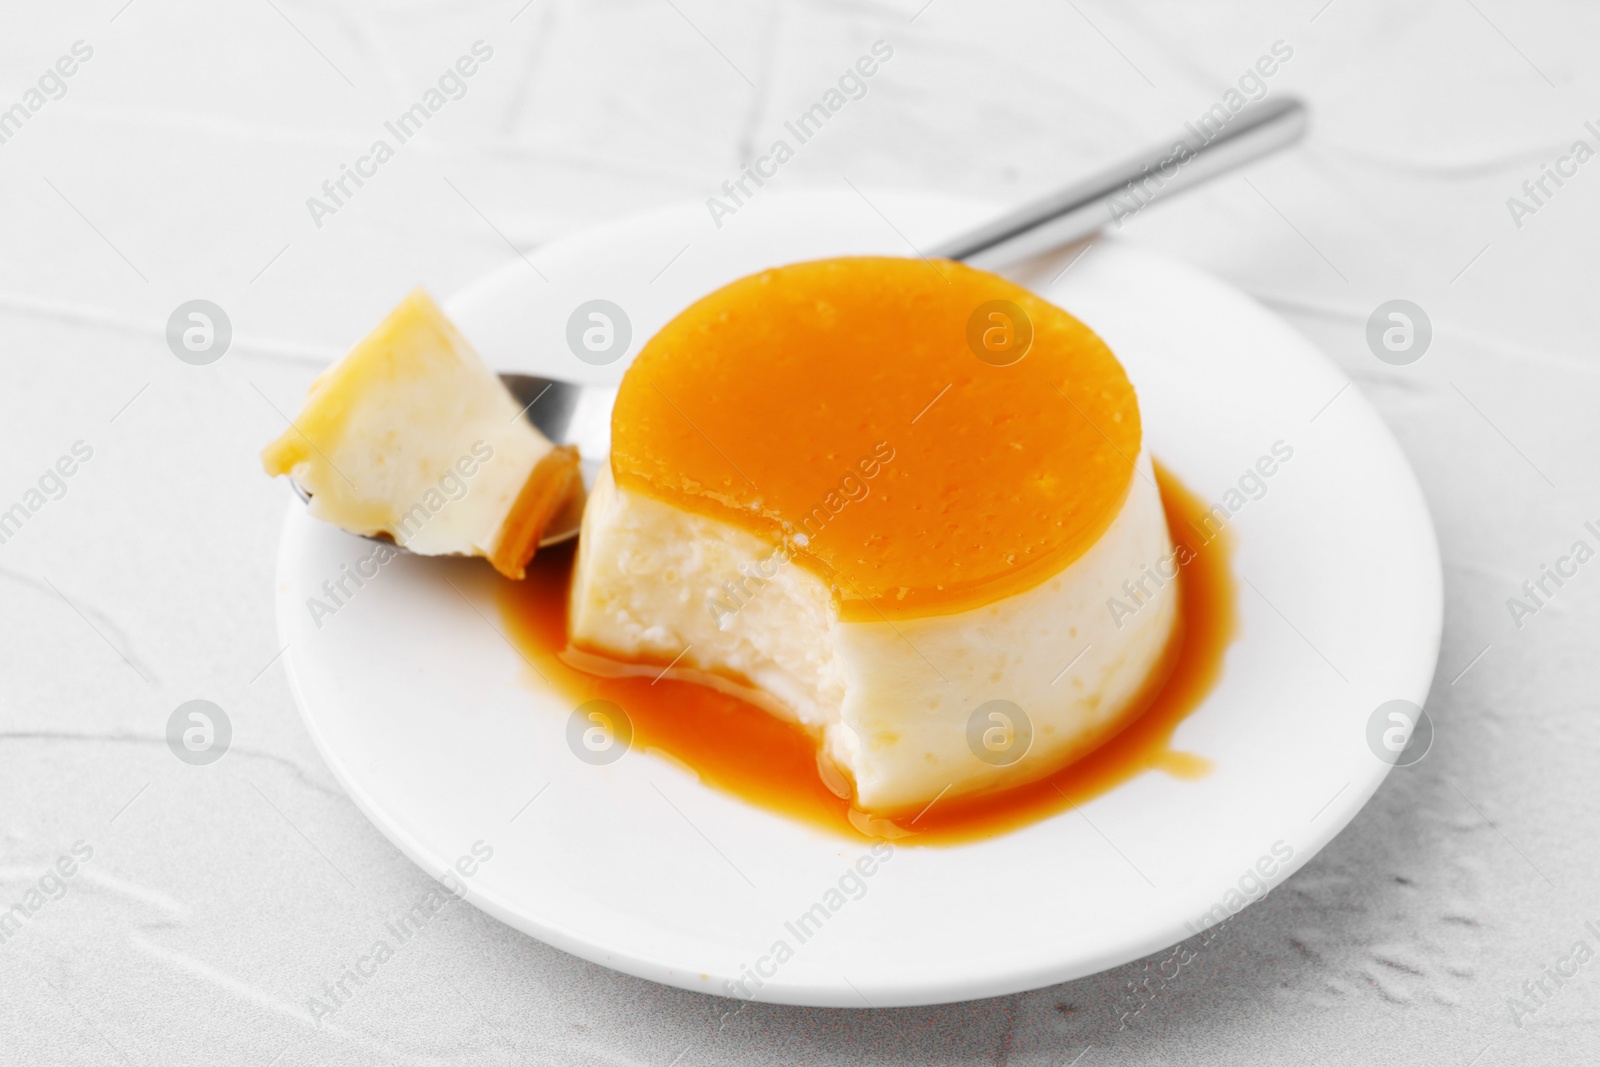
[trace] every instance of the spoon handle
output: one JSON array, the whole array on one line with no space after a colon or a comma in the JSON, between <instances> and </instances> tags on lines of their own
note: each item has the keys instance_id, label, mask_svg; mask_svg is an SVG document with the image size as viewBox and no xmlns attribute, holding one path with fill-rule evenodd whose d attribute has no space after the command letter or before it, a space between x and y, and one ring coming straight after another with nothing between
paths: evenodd
<instances>
[{"instance_id":1,"label":"spoon handle","mask_svg":"<svg viewBox=\"0 0 1600 1067\"><path fill-rule=\"evenodd\" d=\"M991 222L929 250L928 256L960 260L983 267L1012 263L1070 243L1122 222L1155 200L1165 198L1297 141L1303 134L1309 121L1306 106L1295 98L1282 98L1247 108L1230 116L1218 127L1216 118L1209 115L1187 124L1184 133L1155 145L1146 151L1019 208Z\"/></svg>"}]
</instances>

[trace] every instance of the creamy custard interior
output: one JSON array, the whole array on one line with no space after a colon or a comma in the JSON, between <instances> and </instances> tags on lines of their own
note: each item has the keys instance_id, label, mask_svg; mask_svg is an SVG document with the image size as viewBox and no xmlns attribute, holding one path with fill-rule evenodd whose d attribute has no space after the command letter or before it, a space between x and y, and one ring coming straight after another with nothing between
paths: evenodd
<instances>
[{"instance_id":1,"label":"creamy custard interior","mask_svg":"<svg viewBox=\"0 0 1600 1067\"><path fill-rule=\"evenodd\" d=\"M1071 315L1002 278L949 261L853 257L793 265L743 278L690 306L649 341L623 379L613 418L613 451L587 506L570 593L569 636L578 650L735 690L819 736L822 772L869 814L914 811L942 797L991 792L1049 775L1119 729L1167 658L1178 614L1176 583L1152 589L1133 618L1112 618L1105 603L1172 549L1133 388L1106 344ZM1004 706L1012 734L995 734L985 710Z\"/></svg>"}]
</instances>

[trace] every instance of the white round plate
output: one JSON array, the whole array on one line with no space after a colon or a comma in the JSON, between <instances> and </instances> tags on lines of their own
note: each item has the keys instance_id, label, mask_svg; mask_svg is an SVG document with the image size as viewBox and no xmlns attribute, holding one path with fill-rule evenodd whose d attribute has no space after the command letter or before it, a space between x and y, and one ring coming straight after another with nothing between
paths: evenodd
<instances>
[{"instance_id":1,"label":"white round plate","mask_svg":"<svg viewBox=\"0 0 1600 1067\"><path fill-rule=\"evenodd\" d=\"M565 740L571 706L537 682L502 632L488 567L479 561L395 558L329 615L314 620L307 601L374 547L289 509L278 562L277 613L292 690L322 755L365 814L418 864L437 876L460 863L467 900L513 927L592 962L686 989L796 1004L849 1007L915 1005L1008 994L1090 974L1175 944L1282 882L1351 820L1389 770L1367 744L1368 718L1390 699L1424 702L1436 664L1442 609L1438 548L1420 489L1392 435L1348 380L1304 338L1246 296L1194 268L1108 240L1055 280L1013 275L1090 324L1117 353L1137 385L1152 453L1206 501L1221 501L1242 482L1254 493L1232 515L1240 624L1218 685L1176 731L1174 746L1212 760L1213 772L1193 782L1150 771L1083 806L1005 835L960 847L898 847L865 878L851 872L870 847L795 823L702 785L682 767L640 750L598 768L576 758ZM764 191L716 227L704 204L681 205L592 231L517 260L449 303L450 313L495 367L614 382L625 364L590 367L566 348L567 318L579 304L601 297L624 308L634 331L629 356L672 315L713 288L765 266L837 254L908 254L992 216L990 206L926 195ZM1259 488L1246 475L1277 446L1293 452ZM795 921L821 903L828 917L802 941Z\"/></svg>"}]
</instances>

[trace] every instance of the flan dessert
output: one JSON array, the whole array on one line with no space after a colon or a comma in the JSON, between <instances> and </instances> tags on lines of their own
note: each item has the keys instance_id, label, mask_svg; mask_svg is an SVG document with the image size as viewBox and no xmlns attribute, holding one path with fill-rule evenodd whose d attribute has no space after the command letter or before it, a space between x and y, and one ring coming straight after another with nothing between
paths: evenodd
<instances>
[{"instance_id":1,"label":"flan dessert","mask_svg":"<svg viewBox=\"0 0 1600 1067\"><path fill-rule=\"evenodd\" d=\"M288 476L310 495L310 514L358 535L388 537L414 554L483 556L504 576L521 579L551 518L583 504L577 450L553 444L523 416L521 406L424 291L409 294L376 329L315 380L293 425L261 453L267 474Z\"/></svg>"},{"instance_id":2,"label":"flan dessert","mask_svg":"<svg viewBox=\"0 0 1600 1067\"><path fill-rule=\"evenodd\" d=\"M863 811L891 816L921 811L940 798L993 792L1049 775L1096 746L1127 722L1168 658L1178 616L1177 583L1152 580L1150 567L1173 553L1132 384L1106 344L1073 316L1004 279L954 262L865 257L795 264L743 278L692 304L650 340L624 375L613 414L611 455L587 501L570 590L569 638L577 656L715 685L808 729L818 740L820 772ZM1128 602L1129 585L1139 589L1134 612L1108 612L1109 601Z\"/></svg>"}]
</instances>

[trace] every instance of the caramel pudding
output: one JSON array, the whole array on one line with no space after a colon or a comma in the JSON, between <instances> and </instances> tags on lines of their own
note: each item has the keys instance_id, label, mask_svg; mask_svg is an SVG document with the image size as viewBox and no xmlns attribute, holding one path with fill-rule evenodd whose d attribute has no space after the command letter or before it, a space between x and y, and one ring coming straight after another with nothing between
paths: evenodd
<instances>
[{"instance_id":1,"label":"caramel pudding","mask_svg":"<svg viewBox=\"0 0 1600 1067\"><path fill-rule=\"evenodd\" d=\"M1040 780L1097 746L1143 708L1171 659L1179 611L1177 583L1147 583L1148 567L1173 552L1132 385L1105 343L1074 317L1007 280L951 261L853 257L794 265L743 278L689 306L646 345L623 378L612 421L612 454L589 499L573 569L567 620L576 663L596 672L645 672L700 683L745 700L817 739L822 776L864 812L889 816ZM1131 580L1145 589L1136 612L1120 616L1106 607Z\"/></svg>"}]
</instances>

